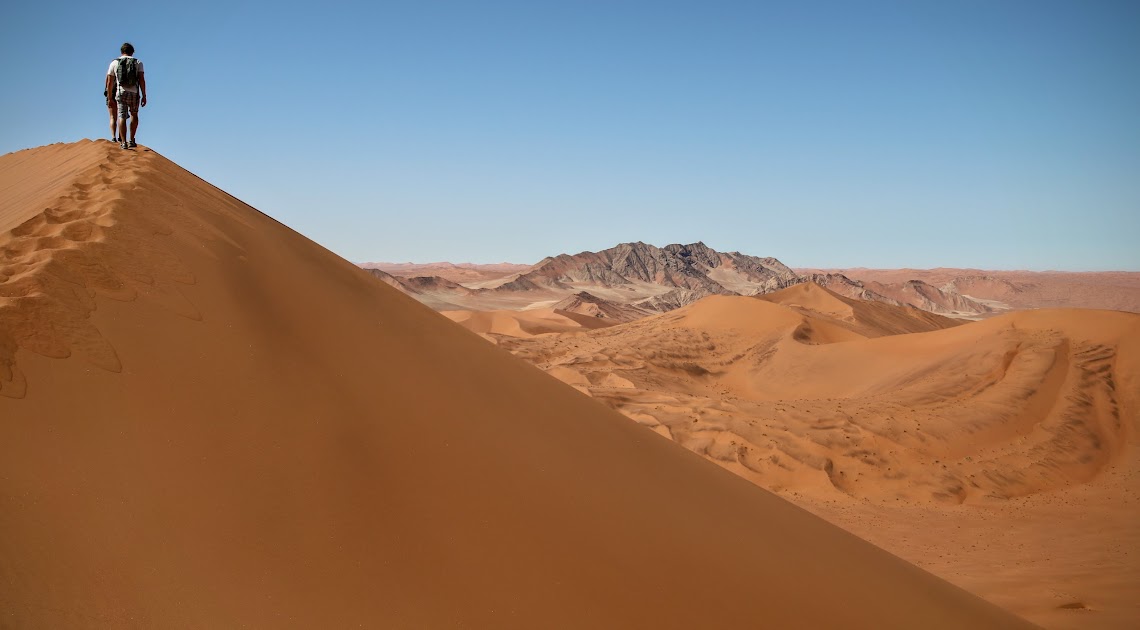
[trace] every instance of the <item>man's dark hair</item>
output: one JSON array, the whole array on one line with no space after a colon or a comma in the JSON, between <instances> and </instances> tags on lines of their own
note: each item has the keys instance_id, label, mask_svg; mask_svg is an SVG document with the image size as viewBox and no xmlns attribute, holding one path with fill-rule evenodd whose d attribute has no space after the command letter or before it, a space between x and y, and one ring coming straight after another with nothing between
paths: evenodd
<instances>
[{"instance_id":1,"label":"man's dark hair","mask_svg":"<svg viewBox=\"0 0 1140 630\"><path fill-rule=\"evenodd\" d=\"M120 50L122 54L133 55L135 51L133 45L128 42L122 45Z\"/></svg>"}]
</instances>

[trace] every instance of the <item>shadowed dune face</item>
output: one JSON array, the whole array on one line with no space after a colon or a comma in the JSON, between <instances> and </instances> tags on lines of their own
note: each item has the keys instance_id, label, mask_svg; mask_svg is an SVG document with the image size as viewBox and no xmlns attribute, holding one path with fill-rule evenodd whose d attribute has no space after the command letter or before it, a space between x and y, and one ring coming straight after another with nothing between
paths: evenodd
<instances>
[{"instance_id":1,"label":"shadowed dune face","mask_svg":"<svg viewBox=\"0 0 1140 630\"><path fill-rule=\"evenodd\" d=\"M18 190L32 205L5 203L0 313L0 609L13 627L751 627L1018 627L1020 620L695 457L473 335L147 149L125 152L106 142L83 142L0 157L0 190Z\"/></svg>"}]
</instances>

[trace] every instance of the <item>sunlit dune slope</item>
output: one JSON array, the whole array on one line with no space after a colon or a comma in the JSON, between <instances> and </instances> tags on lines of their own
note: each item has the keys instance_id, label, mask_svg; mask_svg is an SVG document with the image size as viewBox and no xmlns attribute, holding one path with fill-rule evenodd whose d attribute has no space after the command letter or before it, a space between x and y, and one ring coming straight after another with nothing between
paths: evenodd
<instances>
[{"instance_id":1,"label":"sunlit dune slope","mask_svg":"<svg viewBox=\"0 0 1140 630\"><path fill-rule=\"evenodd\" d=\"M20 152L0 157L0 194L36 201L22 208L5 201L0 298L0 610L9 627L518 627L741 627L952 628L1017 627L1020 620L802 511L658 437L470 333L149 150L122 151L109 142L84 142Z\"/></svg>"},{"instance_id":2,"label":"sunlit dune slope","mask_svg":"<svg viewBox=\"0 0 1140 630\"><path fill-rule=\"evenodd\" d=\"M468 329L485 336L498 335L523 338L543 334L559 332L570 332L600 328L612 325L617 322L555 309L533 309L524 311L497 310L491 311L467 311L461 310L441 311L442 315Z\"/></svg>"}]
</instances>

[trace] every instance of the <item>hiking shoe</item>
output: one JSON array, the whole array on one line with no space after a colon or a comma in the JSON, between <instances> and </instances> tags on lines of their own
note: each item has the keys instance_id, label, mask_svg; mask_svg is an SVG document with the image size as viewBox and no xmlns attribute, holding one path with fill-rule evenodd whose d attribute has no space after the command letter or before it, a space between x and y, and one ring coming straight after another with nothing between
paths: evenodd
<instances>
[{"instance_id":1,"label":"hiking shoe","mask_svg":"<svg viewBox=\"0 0 1140 630\"><path fill-rule=\"evenodd\" d=\"M123 142L117 137L113 137L112 140L114 142L119 143Z\"/></svg>"},{"instance_id":2,"label":"hiking shoe","mask_svg":"<svg viewBox=\"0 0 1140 630\"><path fill-rule=\"evenodd\" d=\"M136 148L137 146L136 142L134 140L130 140L128 144L128 148Z\"/></svg>"},{"instance_id":3,"label":"hiking shoe","mask_svg":"<svg viewBox=\"0 0 1140 630\"><path fill-rule=\"evenodd\" d=\"M125 150L129 148L128 145L129 144L125 141L123 141L120 143L120 147Z\"/></svg>"}]
</instances>

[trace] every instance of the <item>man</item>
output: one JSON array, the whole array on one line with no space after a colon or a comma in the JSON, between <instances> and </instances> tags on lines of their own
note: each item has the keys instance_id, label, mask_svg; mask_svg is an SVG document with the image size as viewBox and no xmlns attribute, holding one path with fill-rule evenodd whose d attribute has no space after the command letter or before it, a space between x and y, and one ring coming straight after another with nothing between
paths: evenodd
<instances>
[{"instance_id":1,"label":"man","mask_svg":"<svg viewBox=\"0 0 1140 630\"><path fill-rule=\"evenodd\" d=\"M134 47L128 42L121 46L121 56L110 63L106 79L106 88L109 94L114 93L118 111L118 138L123 149L136 148L135 137L139 121L138 116L139 107L147 104L145 75L142 62L133 57ZM129 141L127 135L127 118L131 120L129 127L130 132Z\"/></svg>"}]
</instances>

